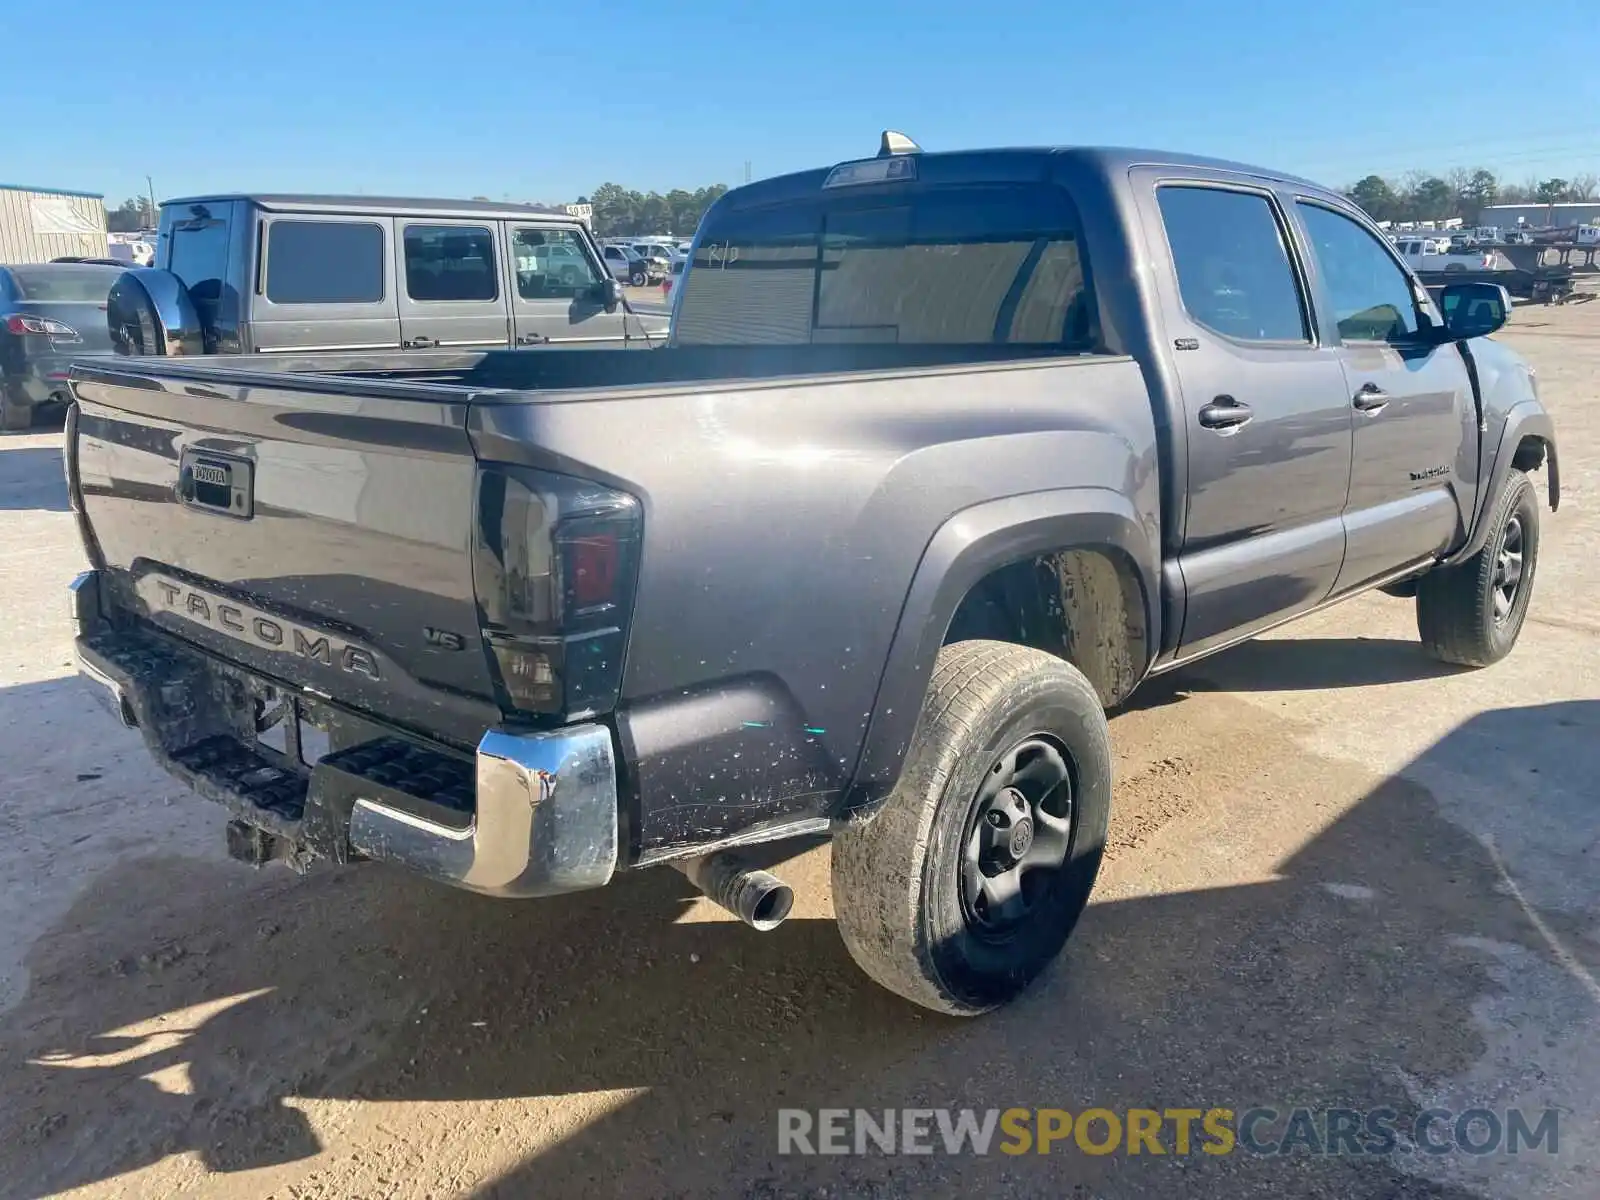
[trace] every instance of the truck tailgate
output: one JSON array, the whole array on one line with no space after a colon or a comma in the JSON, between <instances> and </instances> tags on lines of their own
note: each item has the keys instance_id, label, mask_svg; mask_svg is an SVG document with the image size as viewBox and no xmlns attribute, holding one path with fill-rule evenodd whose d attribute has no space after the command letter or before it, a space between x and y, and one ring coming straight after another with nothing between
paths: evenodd
<instances>
[{"instance_id":1,"label":"truck tailgate","mask_svg":"<svg viewBox=\"0 0 1600 1200\"><path fill-rule=\"evenodd\" d=\"M270 375L158 365L120 366L78 366L72 384L78 403L68 455L92 543L115 605L219 656L308 692L470 745L497 714L477 616L470 552L476 467L465 425L468 392L434 385L397 383L365 388L360 398L339 394L339 380L294 379L292 387Z\"/></svg>"}]
</instances>

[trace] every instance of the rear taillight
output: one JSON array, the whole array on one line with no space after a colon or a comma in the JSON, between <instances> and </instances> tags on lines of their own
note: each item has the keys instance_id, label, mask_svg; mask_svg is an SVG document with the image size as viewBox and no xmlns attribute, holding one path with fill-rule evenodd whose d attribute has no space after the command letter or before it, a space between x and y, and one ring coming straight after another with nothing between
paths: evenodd
<instances>
[{"instance_id":1,"label":"rear taillight","mask_svg":"<svg viewBox=\"0 0 1600 1200\"><path fill-rule=\"evenodd\" d=\"M637 573L642 521L640 502L632 495L573 477L510 466L493 466L479 472L474 547L474 579L482 629L502 707L512 713L567 720L610 710L616 704Z\"/></svg>"},{"instance_id":2,"label":"rear taillight","mask_svg":"<svg viewBox=\"0 0 1600 1200\"><path fill-rule=\"evenodd\" d=\"M16 335L39 335L60 338L78 338L78 332L66 324L46 318L24 315L12 315L6 318L6 331Z\"/></svg>"}]
</instances>

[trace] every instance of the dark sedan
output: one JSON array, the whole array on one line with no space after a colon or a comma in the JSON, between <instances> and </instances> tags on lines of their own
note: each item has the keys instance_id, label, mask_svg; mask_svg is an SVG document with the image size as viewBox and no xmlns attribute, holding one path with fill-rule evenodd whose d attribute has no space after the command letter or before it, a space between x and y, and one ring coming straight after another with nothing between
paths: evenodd
<instances>
[{"instance_id":1,"label":"dark sedan","mask_svg":"<svg viewBox=\"0 0 1600 1200\"><path fill-rule=\"evenodd\" d=\"M73 359L114 354L107 323L107 298L113 284L130 266L81 263L48 263L0 266L0 430L27 429L36 407L67 403L66 381Z\"/></svg>"}]
</instances>

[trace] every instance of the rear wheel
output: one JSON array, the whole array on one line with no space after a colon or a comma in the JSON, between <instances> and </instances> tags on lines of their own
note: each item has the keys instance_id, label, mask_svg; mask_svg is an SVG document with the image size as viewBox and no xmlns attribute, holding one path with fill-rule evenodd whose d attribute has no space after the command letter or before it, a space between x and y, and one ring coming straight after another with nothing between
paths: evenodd
<instances>
[{"instance_id":1,"label":"rear wheel","mask_svg":"<svg viewBox=\"0 0 1600 1200\"><path fill-rule=\"evenodd\" d=\"M1096 692L1077 668L1041 651L1005 643L966 640L942 649L917 731L896 789L872 819L836 834L832 851L835 911L843 938L855 961L878 983L921 1006L956 1015L980 1014L1015 997L1056 957L1087 902L1103 851L1109 812L1111 763L1106 719Z\"/></svg>"},{"instance_id":2,"label":"rear wheel","mask_svg":"<svg viewBox=\"0 0 1600 1200\"><path fill-rule=\"evenodd\" d=\"M1450 663L1475 667L1489 665L1505 657L1516 644L1530 602L1539 548L1539 510L1535 491L1525 472L1511 471L1487 517L1493 532L1479 553L1459 565L1430 572L1419 581L1417 595L1418 628L1425 649L1432 657Z\"/></svg>"}]
</instances>

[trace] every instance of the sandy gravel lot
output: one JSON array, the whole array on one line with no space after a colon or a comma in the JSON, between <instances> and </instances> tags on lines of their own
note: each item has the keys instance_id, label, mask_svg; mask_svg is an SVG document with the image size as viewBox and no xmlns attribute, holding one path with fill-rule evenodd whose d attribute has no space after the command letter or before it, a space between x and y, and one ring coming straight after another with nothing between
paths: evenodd
<instances>
[{"instance_id":1,"label":"sandy gravel lot","mask_svg":"<svg viewBox=\"0 0 1600 1200\"><path fill-rule=\"evenodd\" d=\"M1058 968L1019 1005L975 1023L934 1018L874 989L849 961L832 923L825 848L783 866L798 895L796 916L774 934L756 935L694 897L675 872L648 872L593 894L512 907L432 887L380 867L254 872L223 857L221 815L152 768L136 739L90 703L70 673L64 586L80 562L60 475L58 430L0 436L0 1195L276 1197L671 1196L1484 1197L1600 1196L1600 420L1600 305L1522 310L1505 336L1534 360L1562 439L1564 506L1545 525L1537 594L1520 649L1493 670L1456 674L1420 655L1409 601L1365 597L1151 686L1111 726L1120 775L1110 859L1090 910ZM1559 1108L1560 1151L1507 1157L1111 1156L782 1158L775 1152L778 1107L869 1106L1273 1106Z\"/></svg>"}]
</instances>

